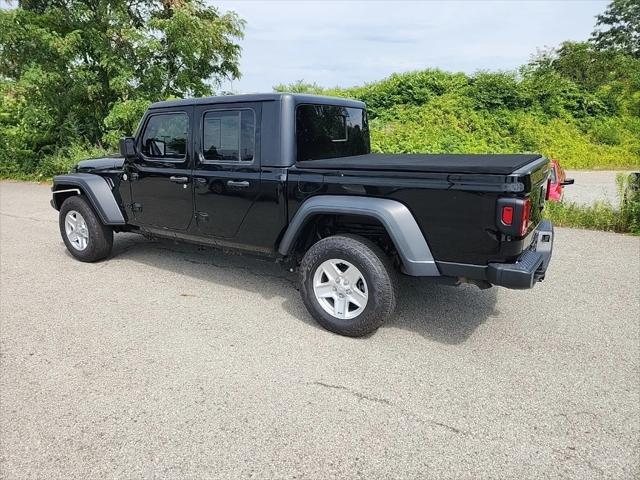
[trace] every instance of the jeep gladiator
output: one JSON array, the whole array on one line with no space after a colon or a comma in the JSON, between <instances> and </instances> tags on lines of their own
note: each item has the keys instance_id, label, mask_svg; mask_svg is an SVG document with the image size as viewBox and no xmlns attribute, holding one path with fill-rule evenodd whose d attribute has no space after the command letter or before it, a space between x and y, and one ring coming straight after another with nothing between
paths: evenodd
<instances>
[{"instance_id":1,"label":"jeep gladiator","mask_svg":"<svg viewBox=\"0 0 640 480\"><path fill-rule=\"evenodd\" d=\"M464 155L434 154L389 155L371 154L367 114L363 102L321 96L273 93L172 100L152 104L143 116L135 136L121 139L119 156L80 161L69 174L54 177L51 204L59 213L60 233L70 253L80 261L91 262L106 258L111 252L114 232L132 232L265 255L280 261L289 271L299 270L301 298L313 317L325 328L344 335L361 336L375 331L392 313L396 304L395 275L429 277L454 284L465 282L484 288L496 285L518 289L530 288L543 279L553 251L553 226L541 216L548 189L549 161L539 154Z\"/></svg>"}]
</instances>

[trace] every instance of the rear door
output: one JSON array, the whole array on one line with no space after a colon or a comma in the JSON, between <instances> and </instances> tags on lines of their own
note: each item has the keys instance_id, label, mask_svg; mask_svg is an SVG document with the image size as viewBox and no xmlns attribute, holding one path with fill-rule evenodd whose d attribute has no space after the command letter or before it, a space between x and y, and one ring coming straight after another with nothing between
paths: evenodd
<instances>
[{"instance_id":1,"label":"rear door","mask_svg":"<svg viewBox=\"0 0 640 480\"><path fill-rule=\"evenodd\" d=\"M162 111L153 111L146 117L137 141L137 158L127 165L131 183L132 207L136 223L141 225L174 230L187 230L193 215L192 183L191 170L193 151L191 145L191 118L193 106Z\"/></svg>"},{"instance_id":2,"label":"rear door","mask_svg":"<svg viewBox=\"0 0 640 480\"><path fill-rule=\"evenodd\" d=\"M261 113L261 103L243 103L241 104L221 104L195 107L194 114L199 125L195 140L196 158L193 172L196 227L199 234L228 239L235 237L243 220L260 193L259 129Z\"/></svg>"}]
</instances>

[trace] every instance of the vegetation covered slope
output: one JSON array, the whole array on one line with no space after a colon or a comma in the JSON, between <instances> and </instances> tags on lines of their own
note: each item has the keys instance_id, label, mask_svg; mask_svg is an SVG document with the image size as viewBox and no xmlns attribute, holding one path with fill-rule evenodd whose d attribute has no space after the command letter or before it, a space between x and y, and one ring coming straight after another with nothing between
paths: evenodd
<instances>
[{"instance_id":1,"label":"vegetation covered slope","mask_svg":"<svg viewBox=\"0 0 640 480\"><path fill-rule=\"evenodd\" d=\"M565 43L558 49L543 53L518 72L481 72L471 75L431 69L394 75L384 80L359 87L326 89L302 82L274 87L279 91L305 92L356 98L366 102L370 113L372 137L372 147L375 151L392 153L441 152L471 153L538 152L559 160L567 168L615 168L640 166L640 60L619 52L599 51L591 43Z\"/></svg>"}]
</instances>

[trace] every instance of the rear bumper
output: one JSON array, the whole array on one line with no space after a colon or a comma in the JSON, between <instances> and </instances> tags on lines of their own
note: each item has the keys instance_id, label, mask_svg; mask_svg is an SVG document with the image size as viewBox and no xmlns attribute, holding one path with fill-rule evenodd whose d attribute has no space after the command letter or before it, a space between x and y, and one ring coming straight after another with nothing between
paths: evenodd
<instances>
[{"instance_id":1,"label":"rear bumper","mask_svg":"<svg viewBox=\"0 0 640 480\"><path fill-rule=\"evenodd\" d=\"M486 265L464 264L448 262L436 262L443 277L453 277L459 282L474 283L484 289L492 284L514 289L525 289L532 288L536 282L543 280L552 255L554 232L552 223L544 219L531 234L531 244L518 257L515 262L507 263L501 263L493 262Z\"/></svg>"},{"instance_id":2,"label":"rear bumper","mask_svg":"<svg viewBox=\"0 0 640 480\"><path fill-rule=\"evenodd\" d=\"M539 225L535 231L533 241L530 247L513 263L489 263L486 272L486 280L492 284L514 289L525 289L532 288L536 282L542 281L545 277L546 271L551 259L553 246L554 232L552 223L547 220L543 220Z\"/></svg>"}]
</instances>

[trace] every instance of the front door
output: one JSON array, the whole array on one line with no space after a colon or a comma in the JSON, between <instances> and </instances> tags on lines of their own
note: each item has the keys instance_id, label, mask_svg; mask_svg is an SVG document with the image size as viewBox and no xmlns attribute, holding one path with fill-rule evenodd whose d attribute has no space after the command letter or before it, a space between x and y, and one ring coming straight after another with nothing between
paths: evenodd
<instances>
[{"instance_id":1,"label":"front door","mask_svg":"<svg viewBox=\"0 0 640 480\"><path fill-rule=\"evenodd\" d=\"M137 156L134 162L129 164L128 173L131 182L132 208L137 224L164 229L179 230L187 229L193 216L193 204L191 166L192 155L190 126L193 107L164 111L152 112L145 118L141 133L137 139Z\"/></svg>"},{"instance_id":2,"label":"front door","mask_svg":"<svg viewBox=\"0 0 640 480\"><path fill-rule=\"evenodd\" d=\"M199 234L215 237L230 239L236 236L244 218L260 193L259 130L261 111L259 103L196 106L194 113L200 127L195 139L196 160L193 172L196 227Z\"/></svg>"}]
</instances>

